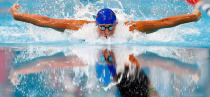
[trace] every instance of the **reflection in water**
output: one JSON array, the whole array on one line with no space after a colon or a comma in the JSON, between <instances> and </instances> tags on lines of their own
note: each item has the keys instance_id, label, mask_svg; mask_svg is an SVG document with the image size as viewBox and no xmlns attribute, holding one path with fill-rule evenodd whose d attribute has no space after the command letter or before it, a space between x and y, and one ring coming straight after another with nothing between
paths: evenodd
<instances>
[{"instance_id":1,"label":"reflection in water","mask_svg":"<svg viewBox=\"0 0 210 97\"><path fill-rule=\"evenodd\" d=\"M109 85L109 84L111 81L112 80L119 83L116 83L116 86L119 91L121 96L126 97L138 97L140 96L145 97L149 96L149 80L144 71L140 69L140 65L137 59L132 55L129 56L129 60L133 68L132 68L133 70L132 71L130 66L126 63L125 62L125 67L124 71L120 73L116 73L116 65L117 65L114 52L106 49L104 50L102 50L102 54L100 54L99 60L100 61L96 63L96 69L97 77L100 82L103 82L103 85Z\"/></svg>"},{"instance_id":2,"label":"reflection in water","mask_svg":"<svg viewBox=\"0 0 210 97\"><path fill-rule=\"evenodd\" d=\"M129 68L126 68L122 75L122 77L121 81L117 84L117 88L118 88L122 97L146 97L151 96L153 97L158 95L156 94L157 95L153 95L153 91L154 93L155 91L150 90L153 89L149 83L149 79L148 78L144 72L143 70L139 70L138 68L135 69L134 74L128 76L129 70Z\"/></svg>"},{"instance_id":3,"label":"reflection in water","mask_svg":"<svg viewBox=\"0 0 210 97\"><path fill-rule=\"evenodd\" d=\"M6 91L4 87L8 88L11 92L0 92L0 95L43 97L41 96L58 97L99 97L113 96L122 97L135 97L158 96L162 97L163 96L203 96L207 95L209 81L208 76L209 53L208 49L184 48L162 47L119 46L75 46L59 48L60 47L37 47L6 48L9 52L6 56L11 56L6 60L7 64L2 64L4 61L1 60L1 73L5 75L0 77L2 79L7 79L8 75L9 80L0 83L1 88ZM205 89L202 91L198 90ZM2 60L5 56L1 58Z\"/></svg>"}]
</instances>

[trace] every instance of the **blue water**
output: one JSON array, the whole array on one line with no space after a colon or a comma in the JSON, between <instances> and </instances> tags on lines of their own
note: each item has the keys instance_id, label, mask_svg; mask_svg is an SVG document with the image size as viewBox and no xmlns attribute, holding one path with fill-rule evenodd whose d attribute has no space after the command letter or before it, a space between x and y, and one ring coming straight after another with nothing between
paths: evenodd
<instances>
[{"instance_id":1,"label":"blue water","mask_svg":"<svg viewBox=\"0 0 210 97\"><path fill-rule=\"evenodd\" d=\"M200 21L183 24L175 27L159 30L153 34L145 35L136 40L132 37L125 41L97 42L92 43L84 40L70 40L68 34L62 33L49 28L38 27L34 25L14 20L9 12L9 8L15 3L21 3L20 12L43 15L53 18L78 19L94 20L94 16L99 9L106 7L113 9L117 15L118 19L127 21L130 20L153 20L176 15L188 14L192 13L194 7L181 0L93 0L20 0L16 1L12 0L1 0L0 3L0 97L124 97L134 96L141 97L144 93L153 96L157 95L160 97L209 97L210 93L210 48L210 17L201 9L202 15ZM116 70L117 82L110 72L115 72L105 65L106 70L102 73L96 71L100 68L96 68L102 51L107 50L115 55L111 58L116 61ZM140 63L140 67L135 67L129 60L129 55L134 55ZM103 79L98 76L109 75ZM126 63L130 66L127 72ZM103 83L111 82L108 86ZM127 92L130 96L125 96Z\"/></svg>"},{"instance_id":2,"label":"blue water","mask_svg":"<svg viewBox=\"0 0 210 97\"><path fill-rule=\"evenodd\" d=\"M192 13L194 7L181 0L135 0L129 1L107 0L87 0L73 1L75 0L63 1L64 0L59 1L47 0L43 1L35 0L22 0L18 1L0 1L1 8L0 15L0 27L1 25L0 34L0 43L3 45L32 44L73 44L81 43L90 44L84 41L71 41L64 35L52 29L48 28L43 28L37 27L31 24L25 23L19 21L15 21L11 16L9 9L13 4L17 2L21 4L21 8L18 10L21 12L37 14L54 18L79 19L94 20L93 16L94 16L99 9L106 7L114 9L119 19L128 20L150 20L159 19L170 16L186 14ZM202 11L202 18L196 22L188 23L171 28L167 29L162 29L151 35L144 36L147 38L135 40L128 40L122 43L117 41L113 41L112 44L126 44L151 45L176 46L199 47L210 47L210 38L209 40L210 32L210 19L207 15L205 11ZM82 13L76 13L82 10ZM51 33L55 34L54 37ZM104 44L103 43L98 44Z\"/></svg>"},{"instance_id":3,"label":"blue water","mask_svg":"<svg viewBox=\"0 0 210 97\"><path fill-rule=\"evenodd\" d=\"M142 97L141 94L149 94L150 96L159 95L159 97L209 97L210 87L209 71L210 57L210 49L206 48L197 48L175 47L147 46L128 46L124 45L112 46L84 46L79 45L61 46L24 46L0 47L0 56L5 55L6 63L1 62L0 93L1 97L58 97L107 97L105 96L114 97L130 97L124 93L135 96ZM135 65L130 65L131 67L126 75L122 76L123 78L117 83L113 79L109 79L96 76L104 73L97 72L99 69L96 64L100 54L105 49L112 51L115 56L116 64L117 75L119 75L126 72L125 65L130 54L135 54L134 55L140 63L140 68L136 69ZM108 68L105 74L109 77L111 77L108 72ZM76 61L66 66L62 66L65 64L71 63L72 61ZM78 63L78 60L82 61L84 63ZM138 74L134 69L139 70ZM146 83L148 80L150 84Z\"/></svg>"}]
</instances>

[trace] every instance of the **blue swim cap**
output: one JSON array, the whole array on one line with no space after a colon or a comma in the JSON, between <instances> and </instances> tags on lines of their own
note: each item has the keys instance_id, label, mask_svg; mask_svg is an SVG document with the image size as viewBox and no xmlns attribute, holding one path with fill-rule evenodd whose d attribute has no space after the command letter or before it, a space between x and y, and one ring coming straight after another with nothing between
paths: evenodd
<instances>
[{"instance_id":1,"label":"blue swim cap","mask_svg":"<svg viewBox=\"0 0 210 97\"><path fill-rule=\"evenodd\" d=\"M97 13L96 20L96 25L101 24L115 24L116 22L116 16L114 12L110 9L106 8L103 9L102 9Z\"/></svg>"}]
</instances>

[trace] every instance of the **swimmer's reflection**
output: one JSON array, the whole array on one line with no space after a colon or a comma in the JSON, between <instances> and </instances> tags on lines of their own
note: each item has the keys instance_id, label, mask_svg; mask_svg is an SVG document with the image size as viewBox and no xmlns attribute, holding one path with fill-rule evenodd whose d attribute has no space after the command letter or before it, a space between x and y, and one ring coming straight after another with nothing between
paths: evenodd
<instances>
[{"instance_id":1,"label":"swimmer's reflection","mask_svg":"<svg viewBox=\"0 0 210 97\"><path fill-rule=\"evenodd\" d=\"M96 64L96 68L97 78L98 78L100 83L106 86L110 84L112 81L116 82L116 85L122 97L146 97L153 96L151 97L158 96L156 92L151 90L153 89L153 88L149 81L149 79L146 75L142 69L140 69L140 65L138 61L134 56L133 54L129 55L129 63L125 63L124 66L125 67L123 72L117 73L116 70L117 65L116 60L116 58L114 52L110 51L106 49L107 50L102 50L102 51L99 55L99 60Z\"/></svg>"},{"instance_id":2,"label":"swimmer's reflection","mask_svg":"<svg viewBox=\"0 0 210 97\"><path fill-rule=\"evenodd\" d=\"M121 96L126 97L136 97L143 96L141 97L154 96L158 96L157 92L153 89L152 85L149 80L149 79L141 68L143 67L147 67L156 66L169 71L175 74L183 74L195 76L199 76L198 70L193 70L188 63L181 62L175 59L171 58L162 57L156 54L152 53L147 53L139 55L134 56L132 53L128 56L123 57L125 58L127 57L127 59L120 59L121 61L125 61L123 65L124 66L121 66L117 60L118 57L116 56L114 51L106 49L104 49L99 52L97 61L95 66L96 68L96 75L98 80L101 85L107 86L114 82L116 85L119 91ZM78 66L86 66L85 62L80 58L76 55L70 56L65 56L61 53L55 55L44 57L42 57L36 58L24 65L25 67L18 68L14 69L12 73L11 74L11 80L14 84L18 84L19 81L17 77L19 75L34 73L43 71L48 69L55 68L69 67ZM119 67L124 67L124 71L118 71Z\"/></svg>"}]
</instances>

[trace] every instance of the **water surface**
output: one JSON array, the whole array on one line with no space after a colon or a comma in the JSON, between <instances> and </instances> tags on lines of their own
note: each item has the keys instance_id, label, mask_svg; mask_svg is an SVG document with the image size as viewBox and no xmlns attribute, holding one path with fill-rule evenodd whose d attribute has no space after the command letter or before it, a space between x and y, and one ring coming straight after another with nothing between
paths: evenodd
<instances>
[{"instance_id":1,"label":"water surface","mask_svg":"<svg viewBox=\"0 0 210 97\"><path fill-rule=\"evenodd\" d=\"M176 97L208 97L210 88L209 73L209 55L210 53L208 48L192 48L180 47L134 46L126 46L120 45L116 46L104 45L98 46L72 45L70 46L32 46L2 47L0 48L1 64L1 73L0 93L1 97L55 97L99 97L114 96L119 97L134 94L131 96L138 95L145 95L165 97L171 96ZM112 57L112 61L116 64L107 63L100 65L101 58L105 53ZM132 56L139 62L139 66L128 59ZM115 69L110 69L109 65L115 67ZM111 60L105 59L106 62Z\"/></svg>"}]
</instances>

